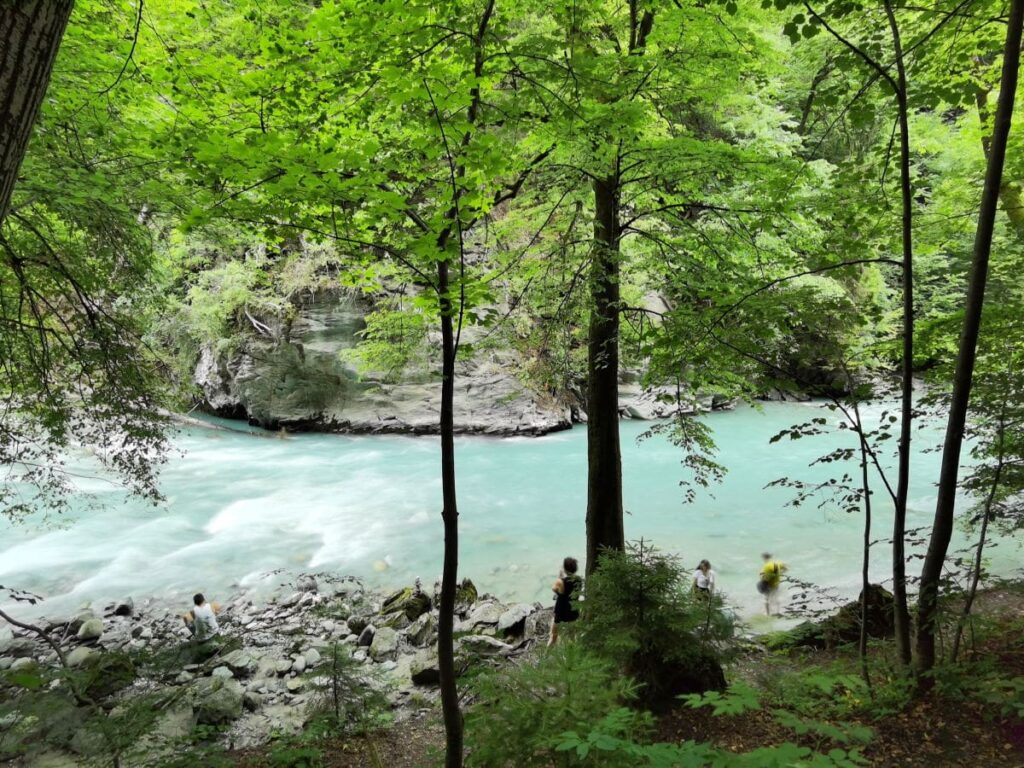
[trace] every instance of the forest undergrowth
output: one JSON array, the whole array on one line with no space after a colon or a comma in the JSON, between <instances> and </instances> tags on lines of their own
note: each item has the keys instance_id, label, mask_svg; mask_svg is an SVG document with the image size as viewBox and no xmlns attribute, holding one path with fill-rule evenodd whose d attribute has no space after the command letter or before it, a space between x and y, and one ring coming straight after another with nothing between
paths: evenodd
<instances>
[{"instance_id":1,"label":"forest undergrowth","mask_svg":"<svg viewBox=\"0 0 1024 768\"><path fill-rule=\"evenodd\" d=\"M869 648L870 690L861 677L856 645L825 650L768 651L758 642L748 644L724 665L730 687L724 692L683 696L669 711L649 720L642 715L628 725L615 726L615 714L591 723L594 732L558 732L561 715L541 717L545 724L537 739L517 743L504 734L504 758L488 754L488 742L474 731L475 706L468 708L468 765L515 765L557 768L600 766L968 766L1018 767L1024 764L1024 651L1019 640L1024 629L1024 583L1013 583L979 593L973 625L959 663L939 666L933 691L924 697L915 696L913 682L903 677L892 639L873 641ZM260 768L279 766L338 768L385 766L392 768L427 768L438 764L445 740L438 711L384 729L344 739L313 737L274 743L263 749L225 755L227 765ZM592 717L593 701L586 700L587 676L594 673L580 648L586 639L574 639L557 651L540 648L527 663L542 668L547 660L563 666L567 695L550 680L544 682L553 708L568 720ZM502 718L518 709L516 701L496 705ZM532 749L546 738L552 749L541 759ZM521 710L541 710L547 705L520 700ZM623 689L607 689L609 696L621 694ZM631 755L627 743L638 747ZM514 731L518 722L505 723ZM475 707L489 706L477 699Z\"/></svg>"}]
</instances>

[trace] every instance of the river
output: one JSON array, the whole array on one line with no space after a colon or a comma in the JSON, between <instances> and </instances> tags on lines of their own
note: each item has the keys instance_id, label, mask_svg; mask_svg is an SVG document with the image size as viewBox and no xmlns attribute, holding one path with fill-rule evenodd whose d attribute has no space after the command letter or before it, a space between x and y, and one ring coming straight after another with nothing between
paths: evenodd
<instances>
[{"instance_id":1,"label":"river","mask_svg":"<svg viewBox=\"0 0 1024 768\"><path fill-rule=\"evenodd\" d=\"M428 437L308 435L273 436L200 428L180 432L162 481L167 503L157 507L138 502L103 478L81 479L74 511L56 520L32 519L16 526L0 521L0 584L31 590L47 598L40 608L18 610L60 615L90 601L98 603L127 596L178 599L200 589L214 597L242 587L259 594L295 573L325 571L357 575L376 586L404 585L418 576L430 585L440 572L442 546L438 441ZM719 586L740 615L763 627L755 584L762 550L788 563L790 576L832 589L839 597L854 598L859 588L863 515L844 513L834 501L787 505L794 491L766 485L780 476L818 481L843 469L837 463L809 467L813 459L837 446L853 444L851 433L836 429L837 415L814 404L781 403L705 415L719 447L718 461L730 469L724 481L684 505L680 450L661 437L638 440L650 423L621 423L627 535L680 555L688 569L707 557L717 572ZM550 585L563 555L584 553L586 431L579 427L540 438L461 437L456 443L461 535L461 574L472 577L479 589L506 599L550 601ZM938 424L915 433L908 525L927 525L933 512L939 454L931 451L941 438ZM820 437L768 442L777 431L817 416L825 417L832 428ZM1005 542L993 551L993 570L1010 576L1020 559L1020 543ZM875 539L889 536L892 506L879 483L875 497ZM888 544L874 546L872 578L883 581L890 567ZM879 416L879 406L868 409L869 419ZM958 531L955 546L966 540ZM78 470L89 473L82 458Z\"/></svg>"}]
</instances>

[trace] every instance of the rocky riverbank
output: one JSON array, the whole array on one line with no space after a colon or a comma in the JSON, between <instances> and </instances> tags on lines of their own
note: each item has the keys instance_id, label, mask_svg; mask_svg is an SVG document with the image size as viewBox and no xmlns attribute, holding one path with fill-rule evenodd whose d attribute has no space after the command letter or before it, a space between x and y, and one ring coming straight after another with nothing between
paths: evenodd
<instances>
[{"instance_id":1,"label":"rocky riverbank","mask_svg":"<svg viewBox=\"0 0 1024 768\"><path fill-rule=\"evenodd\" d=\"M0 627L0 699L0 747L9 749L25 731L17 698L31 696L35 678L54 688L69 684L86 703L114 712L144 698L158 710L137 748L142 751L169 748L190 738L198 725L215 730L217 739L226 747L238 749L264 744L274 735L297 733L322 707L340 656L384 699L398 722L430 707L437 694L437 588L429 592L414 586L388 594L369 592L357 578L304 575L259 605L242 595L224 601L218 618L222 635L213 643L194 645L180 616L187 606L166 606L152 600L140 605L129 599L100 610L84 609L76 616L39 625L53 643L26 629ZM546 638L552 612L539 604L504 604L466 580L458 587L456 659L462 671L476 664L501 664ZM25 765L76 766L96 747L96 737L85 724L46 738L49 748Z\"/></svg>"}]
</instances>

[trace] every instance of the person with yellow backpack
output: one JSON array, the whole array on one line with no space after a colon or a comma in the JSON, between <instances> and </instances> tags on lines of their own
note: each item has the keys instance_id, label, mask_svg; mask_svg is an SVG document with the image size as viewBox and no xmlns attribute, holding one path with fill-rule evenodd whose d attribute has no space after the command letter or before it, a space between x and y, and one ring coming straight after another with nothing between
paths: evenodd
<instances>
[{"instance_id":1,"label":"person with yellow backpack","mask_svg":"<svg viewBox=\"0 0 1024 768\"><path fill-rule=\"evenodd\" d=\"M759 573L759 580L757 586L758 591L764 596L766 614L771 616L773 605L778 616L777 595L782 576L787 569L786 563L773 559L772 553L764 552L762 556L764 563Z\"/></svg>"}]
</instances>

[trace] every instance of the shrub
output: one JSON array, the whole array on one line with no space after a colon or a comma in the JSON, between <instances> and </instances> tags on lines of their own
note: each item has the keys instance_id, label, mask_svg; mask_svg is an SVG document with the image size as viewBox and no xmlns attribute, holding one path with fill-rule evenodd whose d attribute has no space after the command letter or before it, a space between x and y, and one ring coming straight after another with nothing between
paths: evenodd
<instances>
[{"instance_id":1,"label":"shrub","mask_svg":"<svg viewBox=\"0 0 1024 768\"><path fill-rule=\"evenodd\" d=\"M567 641L559 644L536 660L528 660L518 665L478 676L472 685L476 702L466 715L467 766L475 768L511 768L526 765L549 765L564 768L622 765L611 753L600 750L569 750L564 747L567 733L591 733L596 724L612 720L615 737L630 741L641 737L650 729L650 716L631 710L622 710L622 705L635 697L636 687L630 681L619 676L610 662L596 657L577 643Z\"/></svg>"},{"instance_id":2,"label":"shrub","mask_svg":"<svg viewBox=\"0 0 1024 768\"><path fill-rule=\"evenodd\" d=\"M678 695L725 689L725 680L721 662L732 634L732 621L722 612L720 598L692 594L689 575L675 557L662 553L642 541L628 546L625 552L606 552L587 584L579 630L581 642L599 656L615 664L642 686L637 703L655 711L662 711L670 707Z\"/></svg>"}]
</instances>

